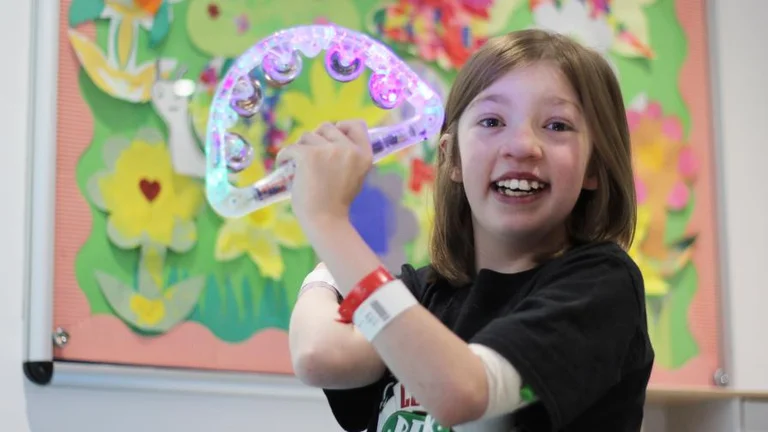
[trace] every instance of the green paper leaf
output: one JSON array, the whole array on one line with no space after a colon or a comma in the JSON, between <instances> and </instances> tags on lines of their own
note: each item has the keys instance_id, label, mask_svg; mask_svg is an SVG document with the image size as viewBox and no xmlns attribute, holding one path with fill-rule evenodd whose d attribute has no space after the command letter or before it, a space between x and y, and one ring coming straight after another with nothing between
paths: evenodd
<instances>
[{"instance_id":1,"label":"green paper leaf","mask_svg":"<svg viewBox=\"0 0 768 432\"><path fill-rule=\"evenodd\" d=\"M101 128L103 135L99 137L94 129L94 141L100 138L106 139L119 135L134 136L138 125L154 125L148 120L154 116L158 122L154 123L165 126L156 114L150 103L139 104L117 99L102 91L93 83L85 69L81 69L78 78L81 92L83 99L90 107L90 113L93 117L95 127Z\"/></svg>"},{"instance_id":2,"label":"green paper leaf","mask_svg":"<svg viewBox=\"0 0 768 432\"><path fill-rule=\"evenodd\" d=\"M667 245L670 245L683 239L686 234L687 228L695 210L696 210L696 202L695 191L690 187L690 198L686 207L678 211L668 211L664 236L664 240Z\"/></svg>"},{"instance_id":3,"label":"green paper leaf","mask_svg":"<svg viewBox=\"0 0 768 432\"><path fill-rule=\"evenodd\" d=\"M165 39L169 32L171 23L170 6L168 1L163 1L155 16L150 33L150 47L154 48Z\"/></svg>"},{"instance_id":4,"label":"green paper leaf","mask_svg":"<svg viewBox=\"0 0 768 432\"><path fill-rule=\"evenodd\" d=\"M663 299L657 320L654 326L648 326L653 330L652 341L656 354L656 363L667 369L679 369L699 353L699 348L689 328L688 313L691 302L696 293L698 285L698 277L696 269L692 263L688 263L677 275L670 280L671 290L667 297Z\"/></svg>"},{"instance_id":5,"label":"green paper leaf","mask_svg":"<svg viewBox=\"0 0 768 432\"><path fill-rule=\"evenodd\" d=\"M130 307L130 299L136 293L130 286L121 282L114 277L101 271L96 271L94 274L98 285L114 312L124 321L132 325L136 325L137 317Z\"/></svg>"},{"instance_id":6,"label":"green paper leaf","mask_svg":"<svg viewBox=\"0 0 768 432\"><path fill-rule=\"evenodd\" d=\"M201 276L197 276L185 280L169 288L164 294L166 309L166 316L158 325L155 329L166 332L184 320L191 314L197 303L205 286L205 277Z\"/></svg>"},{"instance_id":7,"label":"green paper leaf","mask_svg":"<svg viewBox=\"0 0 768 432\"><path fill-rule=\"evenodd\" d=\"M241 278L233 276L218 279L212 276L208 276L206 286L197 302L197 306L187 320L201 323L223 341L233 343L237 343L247 340L264 327L259 311L258 306L262 300L264 285L264 281L249 281L246 277Z\"/></svg>"},{"instance_id":8,"label":"green paper leaf","mask_svg":"<svg viewBox=\"0 0 768 432\"><path fill-rule=\"evenodd\" d=\"M161 298L148 298L141 296L148 303L161 301L163 308L157 313L163 315L157 321L149 323L142 319L131 307L131 302L134 297L140 295L129 286L119 281L112 276L96 270L95 276L101 289L115 313L127 324L140 331L152 334L165 333L186 319L192 312L204 287L205 277L195 277L182 281L167 290Z\"/></svg>"},{"instance_id":9,"label":"green paper leaf","mask_svg":"<svg viewBox=\"0 0 768 432\"><path fill-rule=\"evenodd\" d=\"M106 204L103 196L100 189L99 184L100 179L104 177L107 174L104 172L97 172L88 179L86 186L87 196L91 201L94 206L103 211L106 210Z\"/></svg>"},{"instance_id":10,"label":"green paper leaf","mask_svg":"<svg viewBox=\"0 0 768 432\"><path fill-rule=\"evenodd\" d=\"M73 28L90 21L93 21L101 17L105 7L105 3L104 0L73 0L69 8L69 26Z\"/></svg>"},{"instance_id":11,"label":"green paper leaf","mask_svg":"<svg viewBox=\"0 0 768 432\"><path fill-rule=\"evenodd\" d=\"M649 26L650 39L655 56L653 60L632 58L616 55L610 56L619 69L620 83L625 102L630 101L640 94L646 94L650 100L658 101L662 106L665 114L679 117L687 138L691 127L691 115L680 91L679 81L682 67L688 54L688 45L684 31L677 17L674 0L659 0L644 8Z\"/></svg>"}]
</instances>

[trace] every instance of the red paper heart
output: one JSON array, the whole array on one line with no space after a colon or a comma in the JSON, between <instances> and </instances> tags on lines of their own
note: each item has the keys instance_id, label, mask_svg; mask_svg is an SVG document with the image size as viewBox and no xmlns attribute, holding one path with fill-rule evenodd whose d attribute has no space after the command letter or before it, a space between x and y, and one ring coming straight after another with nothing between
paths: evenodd
<instances>
[{"instance_id":1,"label":"red paper heart","mask_svg":"<svg viewBox=\"0 0 768 432\"><path fill-rule=\"evenodd\" d=\"M140 189L144 195L147 200L151 202L157 197L159 193L161 188L159 182L155 181L149 181L146 179L142 179L139 184Z\"/></svg>"}]
</instances>

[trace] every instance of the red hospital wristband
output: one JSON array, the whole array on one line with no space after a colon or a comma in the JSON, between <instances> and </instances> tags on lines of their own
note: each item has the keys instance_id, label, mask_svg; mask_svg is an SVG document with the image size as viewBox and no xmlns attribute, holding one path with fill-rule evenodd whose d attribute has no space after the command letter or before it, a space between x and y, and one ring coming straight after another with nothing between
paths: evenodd
<instances>
[{"instance_id":1,"label":"red hospital wristband","mask_svg":"<svg viewBox=\"0 0 768 432\"><path fill-rule=\"evenodd\" d=\"M387 283L395 279L386 268L380 266L374 270L359 281L357 285L346 295L339 307L340 322L347 323L352 323L354 312L372 293Z\"/></svg>"}]
</instances>

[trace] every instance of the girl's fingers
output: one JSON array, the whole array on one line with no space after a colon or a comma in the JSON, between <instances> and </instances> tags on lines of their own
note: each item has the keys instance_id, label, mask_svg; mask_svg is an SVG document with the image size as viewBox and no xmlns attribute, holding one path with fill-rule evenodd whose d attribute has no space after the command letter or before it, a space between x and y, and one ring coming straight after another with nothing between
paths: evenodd
<instances>
[{"instance_id":1,"label":"girl's fingers","mask_svg":"<svg viewBox=\"0 0 768 432\"><path fill-rule=\"evenodd\" d=\"M327 143L327 139L313 132L308 132L303 134L295 144L289 145L280 150L276 158L276 164L279 166L290 160L294 160L296 163L305 154L309 151L308 146L313 146Z\"/></svg>"},{"instance_id":2,"label":"girl's fingers","mask_svg":"<svg viewBox=\"0 0 768 432\"><path fill-rule=\"evenodd\" d=\"M301 136L297 142L297 144L310 145L324 144L328 141L326 138L315 132L306 132Z\"/></svg>"},{"instance_id":3,"label":"girl's fingers","mask_svg":"<svg viewBox=\"0 0 768 432\"><path fill-rule=\"evenodd\" d=\"M298 162L304 149L303 146L298 144L288 146L281 149L278 153L275 160L276 166L280 166L290 161Z\"/></svg>"},{"instance_id":4,"label":"girl's fingers","mask_svg":"<svg viewBox=\"0 0 768 432\"><path fill-rule=\"evenodd\" d=\"M331 142L338 143L342 143L351 140L338 127L328 122L322 124L316 129L315 133L320 136Z\"/></svg>"},{"instance_id":5,"label":"girl's fingers","mask_svg":"<svg viewBox=\"0 0 768 432\"><path fill-rule=\"evenodd\" d=\"M370 151L370 140L366 123L360 120L349 120L338 122L336 125L337 129L345 135L352 142L359 146L366 146L368 151Z\"/></svg>"}]
</instances>

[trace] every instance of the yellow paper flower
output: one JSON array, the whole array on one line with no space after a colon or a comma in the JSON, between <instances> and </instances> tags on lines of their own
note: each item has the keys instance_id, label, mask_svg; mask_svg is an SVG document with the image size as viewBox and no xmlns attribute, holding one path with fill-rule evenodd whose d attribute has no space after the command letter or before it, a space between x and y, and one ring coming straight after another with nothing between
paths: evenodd
<instances>
[{"instance_id":1,"label":"yellow paper flower","mask_svg":"<svg viewBox=\"0 0 768 432\"><path fill-rule=\"evenodd\" d=\"M118 139L108 141L104 146L104 152L110 171L97 173L88 184L89 191L95 205L108 213L108 236L118 247L129 249L144 244L165 246L177 252L188 251L197 239L196 227L193 220L203 203L202 187L192 179L176 174L173 170L169 152L159 133L152 131L141 131L132 142Z\"/></svg>"},{"instance_id":2,"label":"yellow paper flower","mask_svg":"<svg viewBox=\"0 0 768 432\"><path fill-rule=\"evenodd\" d=\"M646 95L640 95L632 103L627 111L627 117L631 136L633 164L638 203L648 214L649 220L642 246L643 253L647 258L652 260L662 274L674 274L686 264L691 252L689 240L697 234L687 231L674 234L675 238L667 238L670 218L681 213L692 204L692 184L695 180L696 170L695 158L685 140L685 134L681 121L675 116L665 114L661 105L657 102L648 100Z\"/></svg>"},{"instance_id":3,"label":"yellow paper flower","mask_svg":"<svg viewBox=\"0 0 768 432\"><path fill-rule=\"evenodd\" d=\"M286 203L277 203L251 213L243 217L227 219L219 231L215 248L215 258L224 261L235 259L245 254L255 263L263 276L274 279L279 279L283 274L285 267L281 254L280 247L295 248L306 246L307 242L298 222L290 211ZM265 176L263 161L255 157L251 165L238 175L237 183L240 187L251 184Z\"/></svg>"},{"instance_id":4,"label":"yellow paper flower","mask_svg":"<svg viewBox=\"0 0 768 432\"><path fill-rule=\"evenodd\" d=\"M130 298L129 308L136 314L136 320L138 325L151 327L154 326L162 320L165 316L165 305L161 299L148 299L138 294L134 294Z\"/></svg>"},{"instance_id":5,"label":"yellow paper flower","mask_svg":"<svg viewBox=\"0 0 768 432\"><path fill-rule=\"evenodd\" d=\"M135 40L137 39L136 30L140 27L151 28L154 15L133 2L123 2L112 0L105 0L104 15L117 22L117 54L120 67L125 67L129 62Z\"/></svg>"},{"instance_id":6,"label":"yellow paper flower","mask_svg":"<svg viewBox=\"0 0 768 432\"><path fill-rule=\"evenodd\" d=\"M332 79L327 73L323 62L319 60L314 60L310 69L310 96L298 91L288 91L281 96L281 101L277 109L277 118L291 118L295 123L285 142L289 144L295 143L303 133L312 130L324 122L333 122L351 119L364 119L370 127L378 125L387 117L388 111L376 107L371 101L367 85L368 81L366 73L362 75L352 82L341 84Z\"/></svg>"},{"instance_id":7,"label":"yellow paper flower","mask_svg":"<svg viewBox=\"0 0 768 432\"><path fill-rule=\"evenodd\" d=\"M637 211L637 221L634 241L629 250L629 255L633 259L640 269L643 276L646 295L651 296L662 296L668 293L670 287L668 283L663 277L657 267L653 266L648 258L641 249L642 244L648 234L649 227L651 220L651 214L648 208L640 205Z\"/></svg>"},{"instance_id":8,"label":"yellow paper flower","mask_svg":"<svg viewBox=\"0 0 768 432\"><path fill-rule=\"evenodd\" d=\"M142 28L148 31L149 46L153 48L164 40L171 28L172 14L171 5L181 0L74 0L69 8L69 40L78 59L88 76L99 89L116 98L130 102L139 103L150 100L152 87L158 77L167 78L170 72L175 66L176 60L162 58L152 59L138 63L141 33ZM78 26L86 22L107 20L109 37L106 46L76 30Z\"/></svg>"}]
</instances>

